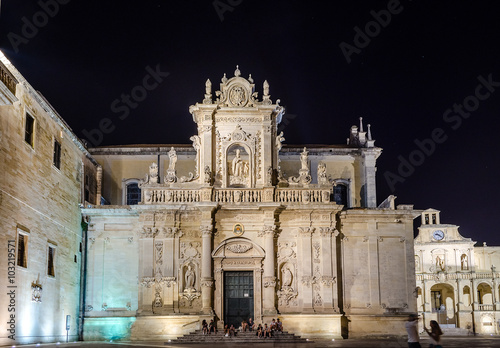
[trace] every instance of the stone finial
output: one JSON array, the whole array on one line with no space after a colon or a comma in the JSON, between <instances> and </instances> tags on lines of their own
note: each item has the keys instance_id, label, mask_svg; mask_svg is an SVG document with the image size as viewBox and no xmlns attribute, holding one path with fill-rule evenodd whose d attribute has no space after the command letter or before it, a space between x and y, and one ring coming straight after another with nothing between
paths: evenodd
<instances>
[{"instance_id":1,"label":"stone finial","mask_svg":"<svg viewBox=\"0 0 500 348\"><path fill-rule=\"evenodd\" d=\"M368 130L367 138L370 142L372 139L371 130L371 126L369 123L367 126Z\"/></svg>"},{"instance_id":2,"label":"stone finial","mask_svg":"<svg viewBox=\"0 0 500 348\"><path fill-rule=\"evenodd\" d=\"M363 121L362 123L363 118L361 117L359 117L360 123L359 132L363 132L364 131L363 128Z\"/></svg>"},{"instance_id":3,"label":"stone finial","mask_svg":"<svg viewBox=\"0 0 500 348\"><path fill-rule=\"evenodd\" d=\"M239 69L239 65L237 65L234 74L235 77L239 77L241 75L241 71Z\"/></svg>"},{"instance_id":4,"label":"stone finial","mask_svg":"<svg viewBox=\"0 0 500 348\"><path fill-rule=\"evenodd\" d=\"M265 96L269 96L269 85L266 79L263 84L263 95Z\"/></svg>"},{"instance_id":5,"label":"stone finial","mask_svg":"<svg viewBox=\"0 0 500 348\"><path fill-rule=\"evenodd\" d=\"M206 87L205 93L207 94L211 94L211 89L212 85L210 79L207 79L206 83L205 84L205 89Z\"/></svg>"},{"instance_id":6,"label":"stone finial","mask_svg":"<svg viewBox=\"0 0 500 348\"><path fill-rule=\"evenodd\" d=\"M205 94L203 102L205 104L211 104L212 102L212 85L210 80L208 78L205 84Z\"/></svg>"},{"instance_id":7,"label":"stone finial","mask_svg":"<svg viewBox=\"0 0 500 348\"><path fill-rule=\"evenodd\" d=\"M251 74L249 74L248 80L250 83L254 83L254 81Z\"/></svg>"},{"instance_id":8,"label":"stone finial","mask_svg":"<svg viewBox=\"0 0 500 348\"><path fill-rule=\"evenodd\" d=\"M228 79L227 80L226 74L225 72L221 80L222 83L226 83Z\"/></svg>"}]
</instances>

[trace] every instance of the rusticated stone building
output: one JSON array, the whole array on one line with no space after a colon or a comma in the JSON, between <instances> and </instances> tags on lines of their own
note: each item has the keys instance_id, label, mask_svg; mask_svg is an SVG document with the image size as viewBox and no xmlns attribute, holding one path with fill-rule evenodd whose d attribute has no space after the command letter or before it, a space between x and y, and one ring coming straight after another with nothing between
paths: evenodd
<instances>
[{"instance_id":1,"label":"rusticated stone building","mask_svg":"<svg viewBox=\"0 0 500 348\"><path fill-rule=\"evenodd\" d=\"M390 197L378 207L375 184L376 162L382 150L374 145L369 128L352 126L347 145L298 147L283 145L284 135L276 131L285 111L278 103L272 102L267 81L263 83L262 97L258 97L252 77L243 78L237 68L232 78L223 77L214 98L211 82L207 79L203 101L188 108L199 132L191 137L192 146L130 146L93 148L89 151L102 168L102 196L110 205L97 205L82 209L88 224L88 262L86 278L84 338L89 339L167 339L198 329L202 319L217 319L218 325L237 324L251 317L257 322L268 322L277 317L283 320L287 330L306 336L333 337L404 333L402 322L408 313L416 310L413 234L413 219L420 214L409 205L394 206L394 197Z\"/></svg>"}]
</instances>

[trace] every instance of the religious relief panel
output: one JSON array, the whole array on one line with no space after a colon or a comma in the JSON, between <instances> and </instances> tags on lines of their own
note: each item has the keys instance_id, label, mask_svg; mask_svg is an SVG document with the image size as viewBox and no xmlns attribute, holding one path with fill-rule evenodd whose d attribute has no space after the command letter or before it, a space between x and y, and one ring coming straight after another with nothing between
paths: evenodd
<instances>
[{"instance_id":1,"label":"religious relief panel","mask_svg":"<svg viewBox=\"0 0 500 348\"><path fill-rule=\"evenodd\" d=\"M279 271L280 283L280 288L277 292L280 307L293 307L298 305L297 300L298 293L297 289L296 268L295 264L291 262L286 262L280 265Z\"/></svg>"}]
</instances>

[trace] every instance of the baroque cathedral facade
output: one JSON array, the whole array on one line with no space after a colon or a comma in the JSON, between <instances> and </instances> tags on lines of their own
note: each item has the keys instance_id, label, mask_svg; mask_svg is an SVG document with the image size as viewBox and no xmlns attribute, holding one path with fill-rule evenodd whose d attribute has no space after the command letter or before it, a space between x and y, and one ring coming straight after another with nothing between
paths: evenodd
<instances>
[{"instance_id":1,"label":"baroque cathedral facade","mask_svg":"<svg viewBox=\"0 0 500 348\"><path fill-rule=\"evenodd\" d=\"M442 275L437 268L426 269L443 255L446 266L451 264L450 254L432 251L436 243L451 242L452 233L442 227L444 240L421 240L422 226L414 248L413 220L421 214L410 205L395 205L393 195L377 205L375 178L377 160L382 150L374 145L369 126L352 126L346 145L297 147L285 145L285 135L277 130L286 110L271 98L267 81L262 83L262 93L257 93L252 77L244 78L238 68L230 79L224 75L215 94L208 79L202 101L188 108L198 132L190 138L192 145L136 145L87 148L43 96L30 85L4 55L0 53L0 102L2 149L0 159L6 168L1 178L1 243L8 246L8 257L1 260L1 286L12 290L15 298L1 295L0 344L71 340L168 340L199 329L202 320L214 319L220 327L252 318L259 324L280 317L287 331L308 337L339 338L405 333L403 323L409 312L421 311L428 319L437 316L429 302L439 292L445 300L450 295L429 281L427 273L438 274L440 282L450 282L453 276ZM492 305L475 307L475 294L466 308L460 295L455 295L451 311L491 310L494 330L499 287L495 280L488 281L491 295L479 297ZM419 243L431 243L428 261ZM473 293L481 281L459 291ZM470 321L465 317L454 321L458 328ZM474 255L466 252L471 269ZM9 305L15 306L15 315L8 310ZM480 315L474 323L479 329Z\"/></svg>"}]
</instances>

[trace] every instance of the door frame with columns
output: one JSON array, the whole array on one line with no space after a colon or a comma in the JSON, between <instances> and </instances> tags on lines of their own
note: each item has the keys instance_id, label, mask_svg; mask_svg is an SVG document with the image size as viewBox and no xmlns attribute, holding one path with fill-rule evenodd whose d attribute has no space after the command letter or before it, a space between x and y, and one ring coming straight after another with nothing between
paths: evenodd
<instances>
[{"instance_id":1,"label":"door frame with columns","mask_svg":"<svg viewBox=\"0 0 500 348\"><path fill-rule=\"evenodd\" d=\"M266 254L263 248L254 242L246 238L238 237L223 240L213 251L212 256L214 263L215 282L214 297L214 307L215 313L219 319L218 324L219 328L224 327L224 281L223 272L228 271L253 271L254 293L254 320L261 323L263 316L263 296L262 285L263 263Z\"/></svg>"}]
</instances>

